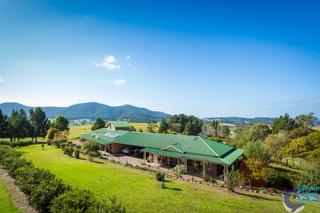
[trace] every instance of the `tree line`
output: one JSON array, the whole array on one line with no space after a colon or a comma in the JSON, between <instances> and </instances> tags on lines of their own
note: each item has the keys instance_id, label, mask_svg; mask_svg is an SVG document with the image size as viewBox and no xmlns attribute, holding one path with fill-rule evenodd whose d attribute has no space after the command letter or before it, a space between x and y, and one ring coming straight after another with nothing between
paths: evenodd
<instances>
[{"instance_id":1,"label":"tree line","mask_svg":"<svg viewBox=\"0 0 320 213\"><path fill-rule=\"evenodd\" d=\"M62 116L58 116L51 122L47 117L45 112L39 107L29 110L29 116L23 109L17 110L13 110L10 116L4 115L0 109L0 138L10 138L11 142L19 141L20 139L30 137L33 141L37 142L37 137L47 137L48 131L53 129L53 134L68 130L69 130L69 123L68 119Z\"/></svg>"},{"instance_id":2,"label":"tree line","mask_svg":"<svg viewBox=\"0 0 320 213\"><path fill-rule=\"evenodd\" d=\"M248 184L270 184L278 183L280 187L286 183L290 185L300 183L307 179L314 181L320 184L320 167L315 165L320 165L320 132L312 129L315 119L314 113L310 113L297 116L293 118L286 114L275 119L270 126L265 124L245 125L235 131L235 137L226 141L228 143L239 148L245 149L245 157L242 177L244 182ZM295 159L302 159L307 162L305 167L303 168L304 172L300 173L279 172L278 170L271 166L271 163L283 164L283 160L287 160L288 158ZM309 164L310 168L306 168Z\"/></svg>"},{"instance_id":3,"label":"tree line","mask_svg":"<svg viewBox=\"0 0 320 213\"><path fill-rule=\"evenodd\" d=\"M168 132L172 133L190 135L200 135L208 137L222 138L223 139L228 138L230 134L230 130L228 126L220 123L216 120L210 121L203 120L191 115L190 116L183 114L177 114L179 115L174 115L166 119L162 119L160 123L159 129L159 133L168 133Z\"/></svg>"}]
</instances>

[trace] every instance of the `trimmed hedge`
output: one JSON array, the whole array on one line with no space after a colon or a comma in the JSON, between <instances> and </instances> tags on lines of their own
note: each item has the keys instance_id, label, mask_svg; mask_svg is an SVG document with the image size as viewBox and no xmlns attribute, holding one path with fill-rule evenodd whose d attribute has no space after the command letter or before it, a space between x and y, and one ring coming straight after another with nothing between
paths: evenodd
<instances>
[{"instance_id":1,"label":"trimmed hedge","mask_svg":"<svg viewBox=\"0 0 320 213\"><path fill-rule=\"evenodd\" d=\"M33 141L11 141L13 142L9 141L0 141L0 145L7 145L13 147L20 147L32 145L37 143Z\"/></svg>"},{"instance_id":2,"label":"trimmed hedge","mask_svg":"<svg viewBox=\"0 0 320 213\"><path fill-rule=\"evenodd\" d=\"M125 212L125 209L121 203L115 198L111 198L110 201L98 201L94 196L92 192L84 190L75 190L64 183L53 174L47 170L35 168L31 162L21 158L21 154L13 148L3 144L0 148L0 164L9 171L10 176L16 179L16 183L22 191L26 194L31 205L41 213L54 212L52 213L61 212L75 212L79 213L108 212Z\"/></svg>"}]
</instances>

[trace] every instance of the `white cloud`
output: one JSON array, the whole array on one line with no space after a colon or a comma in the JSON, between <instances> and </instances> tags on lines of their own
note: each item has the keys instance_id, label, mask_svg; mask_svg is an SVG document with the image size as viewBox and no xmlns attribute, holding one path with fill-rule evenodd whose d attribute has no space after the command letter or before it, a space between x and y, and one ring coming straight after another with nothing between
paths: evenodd
<instances>
[{"instance_id":1,"label":"white cloud","mask_svg":"<svg viewBox=\"0 0 320 213\"><path fill-rule=\"evenodd\" d=\"M126 60L130 60L131 56L129 55L125 57Z\"/></svg>"},{"instance_id":2,"label":"white cloud","mask_svg":"<svg viewBox=\"0 0 320 213\"><path fill-rule=\"evenodd\" d=\"M126 84L127 83L126 80L122 79L117 79L113 81L113 84L117 86L121 86Z\"/></svg>"},{"instance_id":3,"label":"white cloud","mask_svg":"<svg viewBox=\"0 0 320 213\"><path fill-rule=\"evenodd\" d=\"M121 67L119 63L118 65L116 58L112 55L108 55L110 56L105 56L101 62L94 62L93 64L98 67L101 67L107 70L113 70L120 69Z\"/></svg>"},{"instance_id":4,"label":"white cloud","mask_svg":"<svg viewBox=\"0 0 320 213\"><path fill-rule=\"evenodd\" d=\"M4 82L3 81L2 77L0 75L0 83Z\"/></svg>"}]
</instances>

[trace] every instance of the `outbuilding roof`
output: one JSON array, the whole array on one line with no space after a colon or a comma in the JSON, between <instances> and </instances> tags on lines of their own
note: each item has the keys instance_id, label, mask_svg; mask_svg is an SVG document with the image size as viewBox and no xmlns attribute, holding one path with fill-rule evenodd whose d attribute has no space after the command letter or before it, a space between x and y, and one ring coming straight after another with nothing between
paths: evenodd
<instances>
[{"instance_id":1,"label":"outbuilding roof","mask_svg":"<svg viewBox=\"0 0 320 213\"><path fill-rule=\"evenodd\" d=\"M151 152L151 153L180 158L187 158L196 160L207 161L222 164L230 165L243 154L243 150L235 148L229 145L214 141L198 136L192 136L171 134L149 133L117 130L113 131L112 131L105 128L93 131L81 136L85 139L98 142L102 144L106 144L115 143L143 147L143 151Z\"/></svg>"}]
</instances>

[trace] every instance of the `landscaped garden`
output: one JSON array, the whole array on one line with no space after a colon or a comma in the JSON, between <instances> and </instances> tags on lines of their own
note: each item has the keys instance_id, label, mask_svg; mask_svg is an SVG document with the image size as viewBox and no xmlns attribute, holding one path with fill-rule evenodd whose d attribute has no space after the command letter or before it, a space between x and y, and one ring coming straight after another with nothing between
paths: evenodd
<instances>
[{"instance_id":1,"label":"landscaped garden","mask_svg":"<svg viewBox=\"0 0 320 213\"><path fill-rule=\"evenodd\" d=\"M155 175L152 173L115 164L108 161L97 160L93 162L88 161L83 155L81 159L72 158L63 154L61 149L58 149L53 146L45 146L44 151L39 144L18 149L26 159L31 160L36 167L47 169L55 174L65 182L75 188L84 189L88 189L93 192L98 199L105 199L115 195L122 201L128 212L228 212L285 212L282 202L282 197L258 194L246 192L231 193L224 190L201 185L196 185L173 180L166 182L166 188L162 189L160 183L155 180ZM304 212L316 212L320 205L317 203L307 203Z\"/></svg>"}]
</instances>

